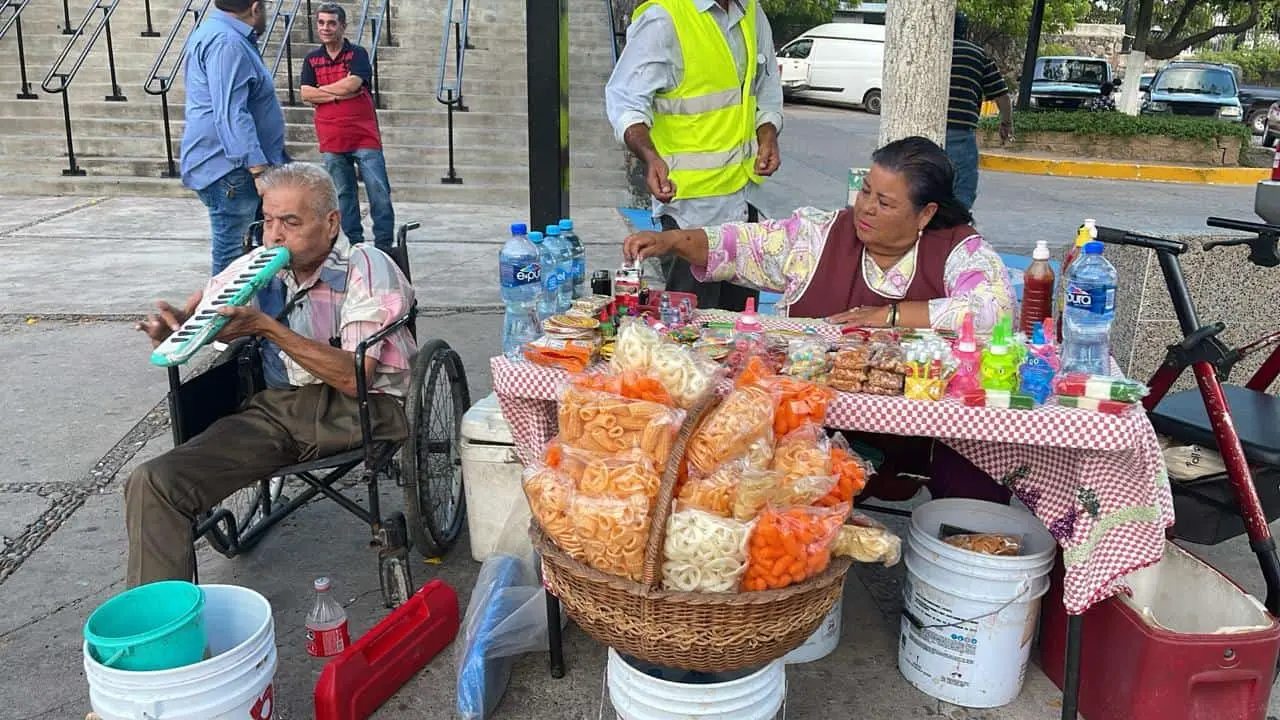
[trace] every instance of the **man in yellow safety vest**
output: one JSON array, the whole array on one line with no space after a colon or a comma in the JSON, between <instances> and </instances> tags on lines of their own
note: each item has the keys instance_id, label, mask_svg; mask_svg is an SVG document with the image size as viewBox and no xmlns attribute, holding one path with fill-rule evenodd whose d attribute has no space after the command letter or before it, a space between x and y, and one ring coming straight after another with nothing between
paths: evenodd
<instances>
[{"instance_id":1,"label":"man in yellow safety vest","mask_svg":"<svg viewBox=\"0 0 1280 720\"><path fill-rule=\"evenodd\" d=\"M780 163L777 136L782 124L782 88L769 22L756 0L649 0L636 9L623 52L606 87L607 113L617 136L645 163L647 188L653 197L653 213L665 229L688 228L757 220L758 214L752 197L765 176L773 175ZM673 256L661 258L667 290L697 293L699 307L741 310L757 292L724 282L698 283L686 261Z\"/></svg>"}]
</instances>

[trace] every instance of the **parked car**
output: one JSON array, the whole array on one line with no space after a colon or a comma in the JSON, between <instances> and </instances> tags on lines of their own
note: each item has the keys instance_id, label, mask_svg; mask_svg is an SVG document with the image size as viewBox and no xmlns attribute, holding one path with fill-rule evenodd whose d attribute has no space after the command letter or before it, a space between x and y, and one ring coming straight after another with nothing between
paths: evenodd
<instances>
[{"instance_id":1,"label":"parked car","mask_svg":"<svg viewBox=\"0 0 1280 720\"><path fill-rule=\"evenodd\" d=\"M1140 76L1139 83L1139 91L1142 93L1147 93L1155 76L1155 73L1145 73Z\"/></svg>"},{"instance_id":2,"label":"parked car","mask_svg":"<svg viewBox=\"0 0 1280 720\"><path fill-rule=\"evenodd\" d=\"M1265 123L1262 144L1265 147L1274 147L1280 138L1280 102L1275 102L1269 108Z\"/></svg>"},{"instance_id":3,"label":"parked car","mask_svg":"<svg viewBox=\"0 0 1280 720\"><path fill-rule=\"evenodd\" d=\"M880 114L882 98L882 76L885 26L853 23L830 23L810 29L784 46L777 52L784 95L791 98L850 106L859 106L873 114Z\"/></svg>"},{"instance_id":4,"label":"parked car","mask_svg":"<svg viewBox=\"0 0 1280 720\"><path fill-rule=\"evenodd\" d=\"M1034 69L1030 101L1031 108L1047 110L1078 110L1084 107L1089 100L1099 97L1103 84L1113 82L1112 68L1108 62L1098 58L1069 56L1047 56L1037 58Z\"/></svg>"},{"instance_id":5,"label":"parked car","mask_svg":"<svg viewBox=\"0 0 1280 720\"><path fill-rule=\"evenodd\" d=\"M1265 135L1267 132L1268 116L1275 103L1280 102L1280 89L1254 86L1240 86L1238 96L1243 108L1245 122L1249 124L1254 135Z\"/></svg>"},{"instance_id":6,"label":"parked car","mask_svg":"<svg viewBox=\"0 0 1280 720\"><path fill-rule=\"evenodd\" d=\"M1192 62L1176 62L1165 65L1157 72L1147 93L1144 97L1143 113L1217 118L1226 121L1239 122L1243 120L1243 110L1238 95L1238 87L1235 74L1231 68L1223 64Z\"/></svg>"}]
</instances>

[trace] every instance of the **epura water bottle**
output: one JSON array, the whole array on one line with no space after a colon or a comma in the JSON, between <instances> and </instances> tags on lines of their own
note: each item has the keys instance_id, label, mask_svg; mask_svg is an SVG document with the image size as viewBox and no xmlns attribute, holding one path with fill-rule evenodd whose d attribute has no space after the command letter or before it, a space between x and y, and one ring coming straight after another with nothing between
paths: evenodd
<instances>
[{"instance_id":1,"label":"epura water bottle","mask_svg":"<svg viewBox=\"0 0 1280 720\"><path fill-rule=\"evenodd\" d=\"M505 315L502 342L503 354L512 359L520 358L523 344L536 340L541 331L536 312L537 303L542 287L542 281L538 249L526 237L527 227L518 223L511 226L511 236L500 251L499 260L499 272L501 292L506 311Z\"/></svg>"},{"instance_id":2,"label":"epura water bottle","mask_svg":"<svg viewBox=\"0 0 1280 720\"><path fill-rule=\"evenodd\" d=\"M572 258L572 299L579 299L588 296L586 281L585 249L580 238L574 230L574 222L570 219L562 219L559 223L562 238L569 244Z\"/></svg>"},{"instance_id":3,"label":"epura water bottle","mask_svg":"<svg viewBox=\"0 0 1280 720\"><path fill-rule=\"evenodd\" d=\"M306 619L306 650L312 657L329 657L340 654L350 645L347 617L344 608L330 595L331 581L327 576L314 580L315 601Z\"/></svg>"},{"instance_id":4,"label":"epura water bottle","mask_svg":"<svg viewBox=\"0 0 1280 720\"><path fill-rule=\"evenodd\" d=\"M545 226L545 244L550 247L556 259L556 268L557 276L555 281L556 297L556 312L565 313L571 308L573 299L572 252L570 245L561 235L561 230L558 224Z\"/></svg>"},{"instance_id":5,"label":"epura water bottle","mask_svg":"<svg viewBox=\"0 0 1280 720\"><path fill-rule=\"evenodd\" d=\"M542 267L540 289L536 303L536 310L539 321L543 320L558 313L558 283L557 258L552 247L546 243L546 239L543 233L538 231L529 231L528 236L529 241L537 248L539 266Z\"/></svg>"},{"instance_id":6,"label":"epura water bottle","mask_svg":"<svg viewBox=\"0 0 1280 720\"><path fill-rule=\"evenodd\" d=\"M1114 317L1116 288L1118 281L1117 271L1103 255L1104 243L1092 241L1084 245L1084 254L1073 262L1064 280L1065 300L1061 361L1063 373L1082 373L1105 376L1110 375L1110 330Z\"/></svg>"}]
</instances>

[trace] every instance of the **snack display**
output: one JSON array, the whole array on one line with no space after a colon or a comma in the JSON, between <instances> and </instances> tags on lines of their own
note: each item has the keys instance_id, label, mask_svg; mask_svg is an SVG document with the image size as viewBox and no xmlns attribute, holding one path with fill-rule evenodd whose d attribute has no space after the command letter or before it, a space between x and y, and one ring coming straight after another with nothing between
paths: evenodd
<instances>
[{"instance_id":1,"label":"snack display","mask_svg":"<svg viewBox=\"0 0 1280 720\"><path fill-rule=\"evenodd\" d=\"M746 569L748 540L755 522L741 522L716 516L694 508L688 508L678 505L669 517L664 546L663 585L665 589L686 592L731 592L737 589L741 577Z\"/></svg>"},{"instance_id":2,"label":"snack display","mask_svg":"<svg viewBox=\"0 0 1280 720\"><path fill-rule=\"evenodd\" d=\"M847 503L828 509L799 506L782 507L768 506L762 514L751 536L747 571L743 578L743 588L748 591L784 588L794 583L801 582L825 570L830 561L832 544L849 509Z\"/></svg>"},{"instance_id":3,"label":"snack display","mask_svg":"<svg viewBox=\"0 0 1280 720\"><path fill-rule=\"evenodd\" d=\"M582 560L600 571L638 581L642 579L645 547L649 533L649 501L641 495L622 498L589 496L580 493L573 496L569 512L577 539L581 544Z\"/></svg>"},{"instance_id":4,"label":"snack display","mask_svg":"<svg viewBox=\"0 0 1280 720\"><path fill-rule=\"evenodd\" d=\"M637 319L624 322L618 333L610 363L614 373L636 372L650 376L666 389L677 407L689 409L713 389L719 371L712 361L674 342L667 340L654 328Z\"/></svg>"},{"instance_id":5,"label":"snack display","mask_svg":"<svg viewBox=\"0 0 1280 720\"><path fill-rule=\"evenodd\" d=\"M684 412L654 402L630 399L604 392L580 389L571 384L562 389L558 411L560 437L564 442L580 449L603 453L614 453L634 448L642 449L657 466L665 466L676 434L684 418Z\"/></svg>"},{"instance_id":6,"label":"snack display","mask_svg":"<svg viewBox=\"0 0 1280 720\"><path fill-rule=\"evenodd\" d=\"M718 406L709 412L690 438L685 451L691 470L701 473L710 473L723 462L743 455L773 427L775 400L766 390L756 386L734 388Z\"/></svg>"},{"instance_id":7,"label":"snack display","mask_svg":"<svg viewBox=\"0 0 1280 720\"><path fill-rule=\"evenodd\" d=\"M835 352L828 384L837 390L882 395L901 395L908 368L905 355L899 345L882 342L867 342L855 341L844 345Z\"/></svg>"}]
</instances>

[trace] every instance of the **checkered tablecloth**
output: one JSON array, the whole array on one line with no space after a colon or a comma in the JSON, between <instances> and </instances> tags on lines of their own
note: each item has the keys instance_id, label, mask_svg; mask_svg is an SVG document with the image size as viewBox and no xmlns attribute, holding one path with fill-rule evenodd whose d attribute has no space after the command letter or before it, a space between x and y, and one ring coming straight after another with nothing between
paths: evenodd
<instances>
[{"instance_id":1,"label":"checkered tablecloth","mask_svg":"<svg viewBox=\"0 0 1280 720\"><path fill-rule=\"evenodd\" d=\"M1033 411L966 407L951 398L936 402L841 392L828 409L827 426L852 431L940 438L998 481L1006 485L1043 521L1063 549L1066 571L1064 603L1068 612L1076 615L1122 589L1122 576L1160 560L1164 546L1164 532L1174 521L1171 493L1161 451L1152 426L1139 406L1120 416L1049 405ZM491 361L493 384L523 463L533 463L557 430L556 393L567 374L561 370L496 356Z\"/></svg>"}]
</instances>

